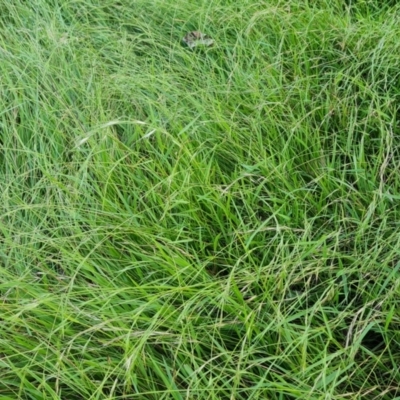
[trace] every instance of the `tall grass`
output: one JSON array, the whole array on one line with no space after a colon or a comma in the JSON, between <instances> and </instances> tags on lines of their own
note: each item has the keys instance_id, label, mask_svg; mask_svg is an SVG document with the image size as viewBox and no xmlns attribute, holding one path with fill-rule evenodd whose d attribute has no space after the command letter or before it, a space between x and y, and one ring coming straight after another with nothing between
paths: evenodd
<instances>
[{"instance_id":1,"label":"tall grass","mask_svg":"<svg viewBox=\"0 0 400 400\"><path fill-rule=\"evenodd\" d=\"M398 399L400 351L399 120L399 7L374 1L264 1L96 1L19 0L0 3L0 399L233 399ZM214 38L216 46L198 51L182 47L181 37L196 28Z\"/></svg>"}]
</instances>

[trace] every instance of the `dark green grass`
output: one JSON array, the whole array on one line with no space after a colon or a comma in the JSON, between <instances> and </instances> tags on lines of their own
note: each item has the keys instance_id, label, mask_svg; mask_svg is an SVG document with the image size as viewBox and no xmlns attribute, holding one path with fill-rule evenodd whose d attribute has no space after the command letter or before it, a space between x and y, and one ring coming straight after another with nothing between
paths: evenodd
<instances>
[{"instance_id":1,"label":"dark green grass","mask_svg":"<svg viewBox=\"0 0 400 400\"><path fill-rule=\"evenodd\" d=\"M13 399L311 399L394 399L399 397L400 332L399 139L399 7L374 1L284 1L133 2L37 0L31 3L19 1L0 4L0 400ZM181 45L181 37L194 28L205 32L216 40L213 48L193 52Z\"/></svg>"}]
</instances>

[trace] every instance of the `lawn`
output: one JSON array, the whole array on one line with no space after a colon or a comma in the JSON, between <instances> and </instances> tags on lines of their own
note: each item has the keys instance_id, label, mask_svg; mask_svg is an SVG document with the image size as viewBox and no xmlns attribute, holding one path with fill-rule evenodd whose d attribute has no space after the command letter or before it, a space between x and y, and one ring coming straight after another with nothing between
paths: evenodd
<instances>
[{"instance_id":1,"label":"lawn","mask_svg":"<svg viewBox=\"0 0 400 400\"><path fill-rule=\"evenodd\" d=\"M400 6L378 1L300 0L197 0L73 0L1 1L0 7L0 400L134 400L291 400L400 399L400 107ZM214 40L214 46L185 46L182 37L197 29Z\"/></svg>"}]
</instances>

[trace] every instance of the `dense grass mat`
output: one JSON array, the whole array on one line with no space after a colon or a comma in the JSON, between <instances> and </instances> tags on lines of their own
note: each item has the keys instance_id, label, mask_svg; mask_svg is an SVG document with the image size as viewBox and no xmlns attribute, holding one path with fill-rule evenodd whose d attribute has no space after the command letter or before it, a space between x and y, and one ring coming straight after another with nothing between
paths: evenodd
<instances>
[{"instance_id":1,"label":"dense grass mat","mask_svg":"<svg viewBox=\"0 0 400 400\"><path fill-rule=\"evenodd\" d=\"M228 400L273 399L399 399L400 363L399 96L400 8L388 2L368 1L212 1L19 0L0 3L0 400L23 399L121 399ZM214 46L190 49L181 39L196 29L212 38Z\"/></svg>"}]
</instances>

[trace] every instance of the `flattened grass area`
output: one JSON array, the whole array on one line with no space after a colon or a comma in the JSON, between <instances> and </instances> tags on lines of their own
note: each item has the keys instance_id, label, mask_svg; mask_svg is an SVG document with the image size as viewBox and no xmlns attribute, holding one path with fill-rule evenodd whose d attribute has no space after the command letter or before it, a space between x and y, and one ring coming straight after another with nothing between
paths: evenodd
<instances>
[{"instance_id":1,"label":"flattened grass area","mask_svg":"<svg viewBox=\"0 0 400 400\"><path fill-rule=\"evenodd\" d=\"M198 400L209 399L400 399L400 288L400 165L399 116L400 94L400 8L381 1L289 1L77 0L19 0L0 3L0 400L15 399L181 399ZM193 51L181 45L181 38L190 30L202 30L215 40L214 47Z\"/></svg>"}]
</instances>

